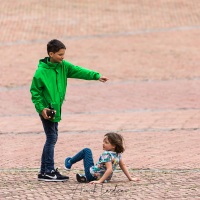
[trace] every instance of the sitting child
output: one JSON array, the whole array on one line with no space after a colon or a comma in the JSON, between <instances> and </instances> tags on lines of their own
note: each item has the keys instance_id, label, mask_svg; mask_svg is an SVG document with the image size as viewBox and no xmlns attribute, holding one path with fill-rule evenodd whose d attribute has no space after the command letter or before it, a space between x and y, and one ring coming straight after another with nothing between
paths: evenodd
<instances>
[{"instance_id":1,"label":"sitting child","mask_svg":"<svg viewBox=\"0 0 200 200\"><path fill-rule=\"evenodd\" d=\"M124 146L123 137L119 134L111 132L112 133L109 133L105 134L103 141L103 148L104 152L101 155L98 162L94 165L93 156L92 157L92 152L89 148L85 148L75 155L76 156L71 157L67 157L65 160L65 166L66 170L70 170L72 165L81 160L83 160L85 175L77 174L76 173L76 178L78 182L84 183L88 182L93 183L101 183L108 182L112 177L114 171L118 165L118 163L120 167L124 173L130 181L137 181L140 179L136 178L132 178L129 173L127 168L122 159L122 153L125 151Z\"/></svg>"}]
</instances>

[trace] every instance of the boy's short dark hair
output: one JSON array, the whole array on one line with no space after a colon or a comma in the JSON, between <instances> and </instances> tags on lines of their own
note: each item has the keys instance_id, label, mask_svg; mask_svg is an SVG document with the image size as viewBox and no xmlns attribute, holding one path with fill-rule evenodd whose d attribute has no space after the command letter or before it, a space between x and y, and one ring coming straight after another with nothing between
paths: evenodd
<instances>
[{"instance_id":1,"label":"boy's short dark hair","mask_svg":"<svg viewBox=\"0 0 200 200\"><path fill-rule=\"evenodd\" d=\"M59 51L61 49L66 49L65 45L60 41L56 39L52 39L54 40L49 41L47 45L47 52L49 56L49 52L51 52L55 53Z\"/></svg>"}]
</instances>

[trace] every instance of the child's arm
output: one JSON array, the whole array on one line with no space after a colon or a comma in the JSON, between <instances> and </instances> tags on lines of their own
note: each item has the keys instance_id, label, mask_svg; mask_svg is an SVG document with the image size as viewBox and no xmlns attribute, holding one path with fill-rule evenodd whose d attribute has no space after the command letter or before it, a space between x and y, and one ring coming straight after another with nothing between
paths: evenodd
<instances>
[{"instance_id":1,"label":"child's arm","mask_svg":"<svg viewBox=\"0 0 200 200\"><path fill-rule=\"evenodd\" d=\"M76 66L69 62L65 60L62 62L67 66L68 70L67 77L70 78L75 78L89 80L98 80L102 82L106 82L108 79L107 77L103 76L99 73L94 71L80 66Z\"/></svg>"},{"instance_id":2,"label":"child's arm","mask_svg":"<svg viewBox=\"0 0 200 200\"><path fill-rule=\"evenodd\" d=\"M92 181L90 182L91 184L102 183L110 176L113 171L112 167L112 163L111 162L107 162L105 163L106 169L106 170L104 174L100 179L96 181Z\"/></svg>"},{"instance_id":3,"label":"child's arm","mask_svg":"<svg viewBox=\"0 0 200 200\"><path fill-rule=\"evenodd\" d=\"M125 164L122 159L122 157L119 162L119 165L122 170L127 177L130 181L137 181L140 179L136 178L132 178L131 175L130 175L128 170Z\"/></svg>"}]
</instances>

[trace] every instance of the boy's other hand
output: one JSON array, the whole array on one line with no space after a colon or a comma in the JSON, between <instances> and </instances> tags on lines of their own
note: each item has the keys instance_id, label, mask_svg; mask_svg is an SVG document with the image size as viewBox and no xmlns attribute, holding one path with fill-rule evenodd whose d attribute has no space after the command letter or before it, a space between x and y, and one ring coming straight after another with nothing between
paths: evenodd
<instances>
[{"instance_id":1,"label":"boy's other hand","mask_svg":"<svg viewBox=\"0 0 200 200\"><path fill-rule=\"evenodd\" d=\"M51 117L47 115L47 110L51 110L48 108L44 108L41 114L42 114L43 118L46 119L50 119Z\"/></svg>"},{"instance_id":2,"label":"boy's other hand","mask_svg":"<svg viewBox=\"0 0 200 200\"><path fill-rule=\"evenodd\" d=\"M99 78L99 81L103 82L107 82L105 81L110 80L106 77L103 76Z\"/></svg>"}]
</instances>

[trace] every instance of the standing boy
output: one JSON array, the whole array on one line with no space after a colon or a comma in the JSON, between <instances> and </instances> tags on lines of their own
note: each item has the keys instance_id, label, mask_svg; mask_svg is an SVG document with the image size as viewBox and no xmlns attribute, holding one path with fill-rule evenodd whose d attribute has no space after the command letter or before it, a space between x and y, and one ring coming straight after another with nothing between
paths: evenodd
<instances>
[{"instance_id":1,"label":"standing boy","mask_svg":"<svg viewBox=\"0 0 200 200\"><path fill-rule=\"evenodd\" d=\"M44 145L41 161L41 166L40 171L38 175L38 180L51 181L64 181L70 178L69 177L61 175L58 170L54 168L54 148L57 141L58 135L58 123L61 119L61 109L63 102L65 98L67 82L67 78L75 78L89 80L98 80L102 82L107 82L108 78L100 75L100 74L94 71L74 65L65 60L64 59L65 52L66 48L64 44L60 41L56 39L52 39L47 45L47 52L49 57L39 60L38 68L32 80L30 91L32 95L32 101L34 104L37 112L38 112L41 119L46 137L46 141Z\"/></svg>"}]
</instances>

